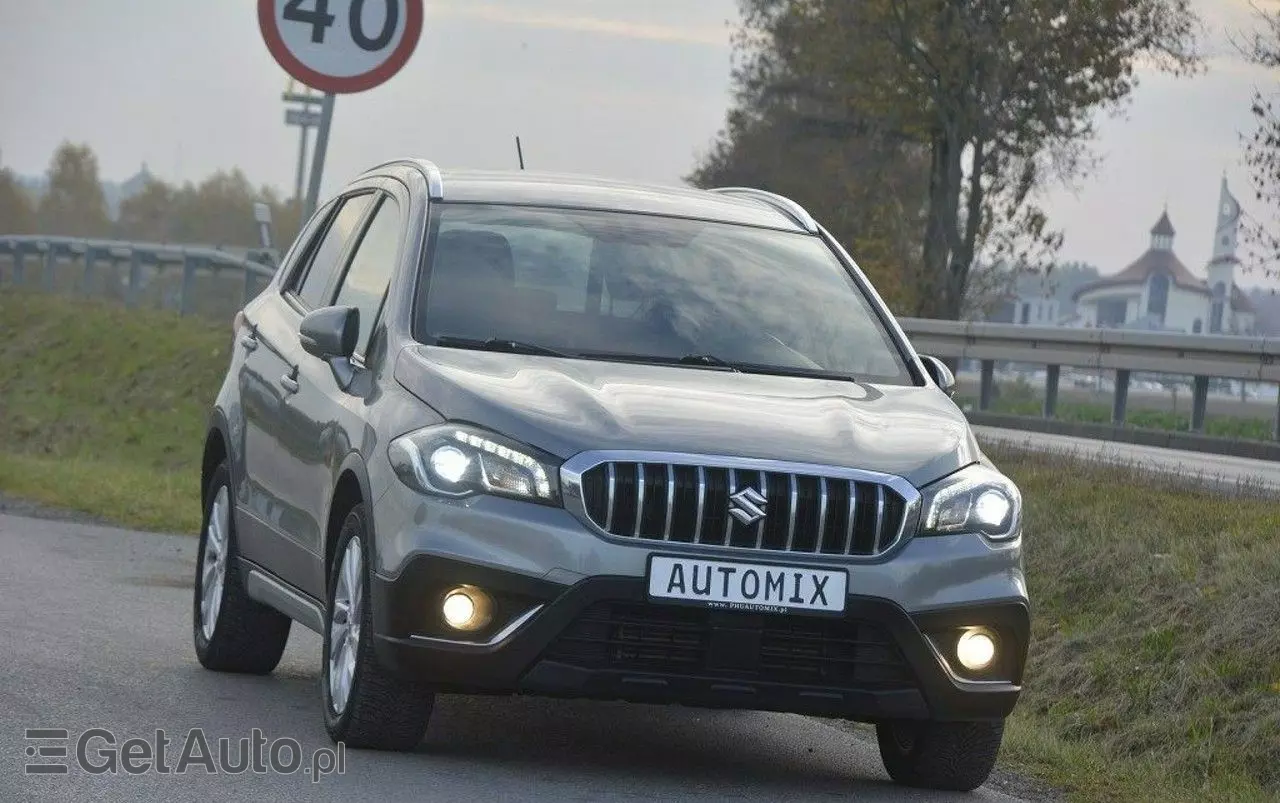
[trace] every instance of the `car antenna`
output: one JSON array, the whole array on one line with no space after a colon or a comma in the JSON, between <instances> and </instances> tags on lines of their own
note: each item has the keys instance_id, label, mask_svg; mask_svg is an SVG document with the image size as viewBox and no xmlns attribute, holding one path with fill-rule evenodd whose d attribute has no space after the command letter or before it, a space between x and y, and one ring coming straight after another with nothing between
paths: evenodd
<instances>
[{"instance_id":1,"label":"car antenna","mask_svg":"<svg viewBox=\"0 0 1280 803\"><path fill-rule=\"evenodd\" d=\"M519 167L521 171L525 170L525 166L521 142L519 135L515 137L517 153L519 162Z\"/></svg>"}]
</instances>

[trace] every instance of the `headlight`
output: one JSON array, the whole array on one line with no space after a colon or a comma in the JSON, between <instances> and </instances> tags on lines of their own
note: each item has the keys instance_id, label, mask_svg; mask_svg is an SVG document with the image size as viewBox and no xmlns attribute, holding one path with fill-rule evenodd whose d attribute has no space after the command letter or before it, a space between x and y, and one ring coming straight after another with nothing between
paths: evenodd
<instances>
[{"instance_id":1,"label":"headlight","mask_svg":"<svg viewBox=\"0 0 1280 803\"><path fill-rule=\"evenodd\" d=\"M549 504L559 504L558 470L551 457L491 432L469 426L446 424L417 430L392 440L387 448L392 467L402 481L419 492L457 498L480 494L493 494Z\"/></svg>"},{"instance_id":2,"label":"headlight","mask_svg":"<svg viewBox=\"0 0 1280 803\"><path fill-rule=\"evenodd\" d=\"M920 534L924 536L960 533L980 533L994 540L1010 539L1019 534L1021 523L1021 496L1017 488L1007 477L981 464L974 464L942 480L923 490L924 512Z\"/></svg>"}]
</instances>

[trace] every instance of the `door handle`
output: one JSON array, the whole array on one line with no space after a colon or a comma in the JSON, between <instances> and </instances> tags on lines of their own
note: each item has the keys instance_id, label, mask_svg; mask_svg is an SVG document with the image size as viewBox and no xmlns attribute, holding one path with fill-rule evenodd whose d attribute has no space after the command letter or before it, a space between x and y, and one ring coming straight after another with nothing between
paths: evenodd
<instances>
[{"instance_id":1,"label":"door handle","mask_svg":"<svg viewBox=\"0 0 1280 803\"><path fill-rule=\"evenodd\" d=\"M241 345L246 351L250 352L255 351L258 346L258 341L253 334L244 334L240 336L239 341Z\"/></svg>"},{"instance_id":2,"label":"door handle","mask_svg":"<svg viewBox=\"0 0 1280 803\"><path fill-rule=\"evenodd\" d=\"M281 378L281 383L287 392L292 393L298 392L300 386L296 378L296 368L290 373L285 374Z\"/></svg>"}]
</instances>

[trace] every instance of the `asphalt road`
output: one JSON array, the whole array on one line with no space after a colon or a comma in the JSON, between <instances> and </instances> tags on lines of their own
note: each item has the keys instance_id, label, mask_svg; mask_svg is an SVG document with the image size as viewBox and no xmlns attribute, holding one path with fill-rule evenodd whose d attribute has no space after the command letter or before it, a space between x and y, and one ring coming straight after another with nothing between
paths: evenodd
<instances>
[{"instance_id":1,"label":"asphalt road","mask_svg":"<svg viewBox=\"0 0 1280 803\"><path fill-rule=\"evenodd\" d=\"M1172 473L1201 480L1209 484L1229 486L1241 485L1271 491L1280 491L1280 462L1124 443L1103 441L1052 434L978 426L973 426L980 441L1001 443L1020 448L1046 452L1071 453L1090 460L1114 463L1132 464L1141 469L1158 473Z\"/></svg>"},{"instance_id":2,"label":"asphalt road","mask_svg":"<svg viewBox=\"0 0 1280 803\"><path fill-rule=\"evenodd\" d=\"M331 747L321 722L318 682L319 637L297 626L279 670L267 678L221 675L201 669L192 653L189 624L194 538L138 533L71 522L0 515L0 778L0 800L341 800L496 801L711 800L1008 801L1017 799L987 787L971 795L933 794L891 785L867 736L799 716L514 698L440 697L427 737L414 754L347 752L345 772L313 780L309 774L211 774L196 764L185 774L92 774L75 766L76 741L91 728L108 729L120 747L127 738L154 741L156 728L166 729L168 766L174 769L191 728L202 728L214 753L218 737L239 740L260 727L266 740L295 739L308 767L315 750ZM68 746L71 758L28 757L27 728L66 728L69 738L39 743ZM29 775L26 763L72 765L67 775ZM89 758L100 767L111 755L103 738L89 741Z\"/></svg>"}]
</instances>

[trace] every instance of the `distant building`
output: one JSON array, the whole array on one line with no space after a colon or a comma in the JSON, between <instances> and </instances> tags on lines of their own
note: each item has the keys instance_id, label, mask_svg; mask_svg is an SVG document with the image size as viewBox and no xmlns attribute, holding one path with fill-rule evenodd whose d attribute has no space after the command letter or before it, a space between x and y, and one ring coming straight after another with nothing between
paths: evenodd
<instances>
[{"instance_id":1,"label":"distant building","mask_svg":"<svg viewBox=\"0 0 1280 803\"><path fill-rule=\"evenodd\" d=\"M1240 205L1231 194L1223 177L1212 256L1207 265L1207 279L1200 279L1184 265L1174 252L1175 230L1166 211L1151 231L1150 248L1133 263L1117 274L1097 280L1077 289L1074 294L1078 319L1069 325L1170 331L1213 334L1256 334L1255 313L1248 297L1234 282L1240 262L1236 255L1241 215Z\"/></svg>"},{"instance_id":2,"label":"distant building","mask_svg":"<svg viewBox=\"0 0 1280 803\"><path fill-rule=\"evenodd\" d=\"M1266 289L1255 287L1249 291L1249 300L1254 309L1255 317L1255 327L1262 335L1280 337L1280 293L1275 289Z\"/></svg>"},{"instance_id":3,"label":"distant building","mask_svg":"<svg viewBox=\"0 0 1280 803\"><path fill-rule=\"evenodd\" d=\"M1015 323L1041 326L1068 325L1077 317L1074 295L1077 289L1099 279L1099 271L1093 266L1081 263L1065 263L1054 267L1047 275L1035 274L1022 275L1016 279L1013 289L984 319L991 322Z\"/></svg>"},{"instance_id":4,"label":"distant building","mask_svg":"<svg viewBox=\"0 0 1280 803\"><path fill-rule=\"evenodd\" d=\"M154 175L150 172L145 161L138 172L121 183L106 181L101 182L108 211L108 215L113 219L118 219L120 204L141 192L145 187L147 183L154 179Z\"/></svg>"}]
</instances>

